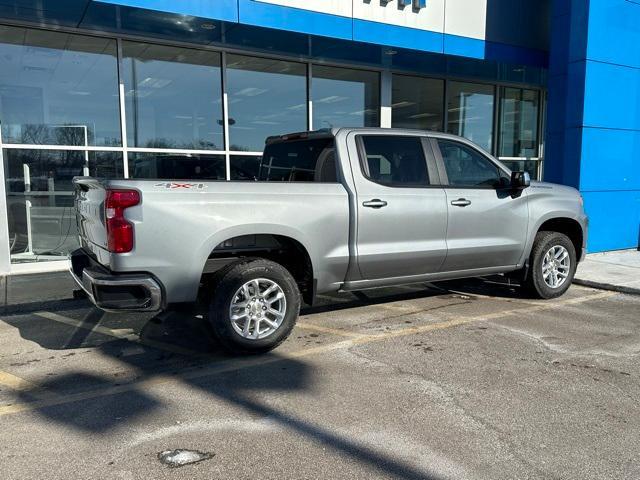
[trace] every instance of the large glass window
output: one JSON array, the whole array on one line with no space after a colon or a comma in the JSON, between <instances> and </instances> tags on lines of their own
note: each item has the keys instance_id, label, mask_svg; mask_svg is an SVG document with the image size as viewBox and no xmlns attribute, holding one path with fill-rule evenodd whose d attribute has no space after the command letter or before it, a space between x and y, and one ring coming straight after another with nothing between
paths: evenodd
<instances>
[{"instance_id":1,"label":"large glass window","mask_svg":"<svg viewBox=\"0 0 640 480\"><path fill-rule=\"evenodd\" d=\"M494 102L494 87L489 85L455 82L449 82L447 96L447 132L467 138L491 153L493 144Z\"/></svg>"},{"instance_id":2,"label":"large glass window","mask_svg":"<svg viewBox=\"0 0 640 480\"><path fill-rule=\"evenodd\" d=\"M532 179L538 179L540 176L540 168L541 162L536 160L501 160L501 162L508 168L513 171L525 171L529 173Z\"/></svg>"},{"instance_id":3,"label":"large glass window","mask_svg":"<svg viewBox=\"0 0 640 480\"><path fill-rule=\"evenodd\" d=\"M226 164L224 155L177 154L155 153L129 153L128 159L129 173L130 178L145 179L169 179L173 180L182 179L226 180Z\"/></svg>"},{"instance_id":4,"label":"large glass window","mask_svg":"<svg viewBox=\"0 0 640 480\"><path fill-rule=\"evenodd\" d=\"M66 259L67 253L78 246L75 214L73 210L73 187L72 180L74 176L89 175L96 177L122 178L123 174L122 154L118 152L101 152L5 149L3 153L4 161L11 258L12 262L29 262L45 260Z\"/></svg>"},{"instance_id":5,"label":"large glass window","mask_svg":"<svg viewBox=\"0 0 640 480\"><path fill-rule=\"evenodd\" d=\"M125 85L128 145L132 147L152 148L224 150L222 110L221 62L220 54L201 50L178 48L143 43L123 42L124 81Z\"/></svg>"},{"instance_id":6,"label":"large glass window","mask_svg":"<svg viewBox=\"0 0 640 480\"><path fill-rule=\"evenodd\" d=\"M2 122L2 136L4 143L87 146L121 146L117 71L116 40L5 26L0 26L0 118Z\"/></svg>"},{"instance_id":7,"label":"large glass window","mask_svg":"<svg viewBox=\"0 0 640 480\"><path fill-rule=\"evenodd\" d=\"M237 55L227 55L227 73L226 71L228 90L230 150L263 152L266 138L270 136L307 130L307 92L306 65L298 63L260 58Z\"/></svg>"},{"instance_id":8,"label":"large glass window","mask_svg":"<svg viewBox=\"0 0 640 480\"><path fill-rule=\"evenodd\" d=\"M393 75L392 102L392 126L396 128L412 128L426 130L442 131L443 127L444 107L444 81L440 80L402 75Z\"/></svg>"},{"instance_id":9,"label":"large glass window","mask_svg":"<svg viewBox=\"0 0 640 480\"><path fill-rule=\"evenodd\" d=\"M500 137L500 157L517 157L524 158L537 157L538 153L539 96L538 91L513 88L503 88L501 100Z\"/></svg>"},{"instance_id":10,"label":"large glass window","mask_svg":"<svg viewBox=\"0 0 640 480\"><path fill-rule=\"evenodd\" d=\"M317 129L337 127L377 127L380 123L379 115L380 107L380 85L379 74L375 72L320 66L313 66L313 76L311 94L313 102L313 128Z\"/></svg>"},{"instance_id":11,"label":"large glass window","mask_svg":"<svg viewBox=\"0 0 640 480\"><path fill-rule=\"evenodd\" d=\"M365 176L375 182L392 187L418 187L428 185L429 181L426 161L421 138L413 136L404 137L398 136L375 135L361 137L365 152L366 158L362 163L363 172Z\"/></svg>"}]
</instances>

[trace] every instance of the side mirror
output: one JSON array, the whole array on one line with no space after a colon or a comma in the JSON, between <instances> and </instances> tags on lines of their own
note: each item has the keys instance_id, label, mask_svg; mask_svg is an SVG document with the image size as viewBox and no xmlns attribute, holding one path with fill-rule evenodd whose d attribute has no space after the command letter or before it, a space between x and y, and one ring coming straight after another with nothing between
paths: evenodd
<instances>
[{"instance_id":1,"label":"side mirror","mask_svg":"<svg viewBox=\"0 0 640 480\"><path fill-rule=\"evenodd\" d=\"M530 175L528 172L522 171L512 172L511 177L511 187L514 189L518 189L520 190L529 187L531 182Z\"/></svg>"}]
</instances>

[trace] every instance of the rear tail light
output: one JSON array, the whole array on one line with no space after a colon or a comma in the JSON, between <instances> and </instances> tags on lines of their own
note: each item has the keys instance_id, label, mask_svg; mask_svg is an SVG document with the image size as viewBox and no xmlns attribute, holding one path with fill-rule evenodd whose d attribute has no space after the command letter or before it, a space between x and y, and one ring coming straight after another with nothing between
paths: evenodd
<instances>
[{"instance_id":1,"label":"rear tail light","mask_svg":"<svg viewBox=\"0 0 640 480\"><path fill-rule=\"evenodd\" d=\"M138 205L140 202L140 193L135 190L107 190L105 205L105 216L107 236L107 247L110 252L115 253L126 253L132 251L134 243L134 228L133 224L125 219L124 214L125 209Z\"/></svg>"}]
</instances>

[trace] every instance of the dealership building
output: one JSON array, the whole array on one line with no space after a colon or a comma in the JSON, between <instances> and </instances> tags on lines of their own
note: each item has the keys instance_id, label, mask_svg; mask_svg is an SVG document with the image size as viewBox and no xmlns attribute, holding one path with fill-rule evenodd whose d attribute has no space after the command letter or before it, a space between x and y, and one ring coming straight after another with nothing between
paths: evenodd
<instances>
[{"instance_id":1,"label":"dealership building","mask_svg":"<svg viewBox=\"0 0 640 480\"><path fill-rule=\"evenodd\" d=\"M77 246L71 179L78 175L118 178L165 178L254 181L266 136L340 126L400 127L442 131L464 136L502 160L511 170L527 170L535 178L574 186L581 191L590 220L589 252L637 248L640 235L640 0L0 0L0 274L50 271L66 268L66 254Z\"/></svg>"}]
</instances>

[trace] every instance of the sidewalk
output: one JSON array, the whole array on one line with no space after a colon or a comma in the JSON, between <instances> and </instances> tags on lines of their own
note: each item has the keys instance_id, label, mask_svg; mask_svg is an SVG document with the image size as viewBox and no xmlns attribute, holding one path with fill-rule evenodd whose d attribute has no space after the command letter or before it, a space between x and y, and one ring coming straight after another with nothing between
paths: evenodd
<instances>
[{"instance_id":1,"label":"sidewalk","mask_svg":"<svg viewBox=\"0 0 640 480\"><path fill-rule=\"evenodd\" d=\"M78 288L72 279L68 272L49 272L39 274L17 275L6 277L0 277L0 313L7 313L27 309L43 308L52 303L73 301L73 291Z\"/></svg>"},{"instance_id":2,"label":"sidewalk","mask_svg":"<svg viewBox=\"0 0 640 480\"><path fill-rule=\"evenodd\" d=\"M579 264L574 280L575 284L608 290L640 295L640 251L634 250L623 250L619 251L591 254L587 255L585 260Z\"/></svg>"}]
</instances>

